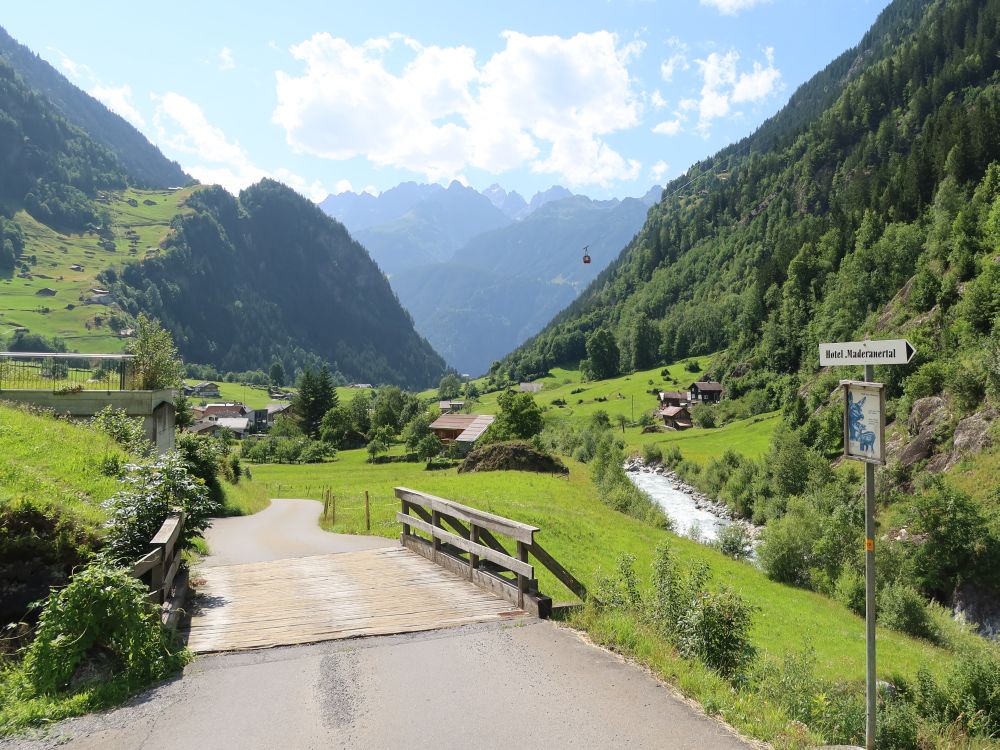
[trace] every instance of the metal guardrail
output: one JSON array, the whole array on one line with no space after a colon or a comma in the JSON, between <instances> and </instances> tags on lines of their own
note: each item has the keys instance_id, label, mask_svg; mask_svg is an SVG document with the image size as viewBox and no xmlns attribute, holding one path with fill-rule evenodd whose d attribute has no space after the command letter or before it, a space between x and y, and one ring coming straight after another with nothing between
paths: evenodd
<instances>
[{"instance_id":1,"label":"metal guardrail","mask_svg":"<svg viewBox=\"0 0 1000 750\"><path fill-rule=\"evenodd\" d=\"M38 390L56 393L69 393L88 390L99 391L118 391L135 390L136 380L131 362L135 355L122 354L50 353L25 352L0 352L0 390Z\"/></svg>"}]
</instances>

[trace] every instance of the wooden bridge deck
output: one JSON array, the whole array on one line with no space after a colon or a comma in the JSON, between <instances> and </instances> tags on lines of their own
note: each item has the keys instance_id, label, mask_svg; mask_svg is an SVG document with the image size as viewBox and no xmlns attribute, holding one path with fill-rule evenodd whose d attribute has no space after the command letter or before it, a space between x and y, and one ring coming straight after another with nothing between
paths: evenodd
<instances>
[{"instance_id":1,"label":"wooden bridge deck","mask_svg":"<svg viewBox=\"0 0 1000 750\"><path fill-rule=\"evenodd\" d=\"M345 638L422 631L523 614L511 604L400 546L370 550L211 568L206 568L194 574L198 595L193 605L187 647L199 653L263 648Z\"/></svg>"}]
</instances>

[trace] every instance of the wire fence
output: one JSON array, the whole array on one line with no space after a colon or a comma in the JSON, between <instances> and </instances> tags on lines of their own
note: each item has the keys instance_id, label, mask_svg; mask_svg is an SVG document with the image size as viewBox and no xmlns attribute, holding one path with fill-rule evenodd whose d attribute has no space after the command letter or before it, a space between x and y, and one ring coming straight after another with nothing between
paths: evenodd
<instances>
[{"instance_id":1,"label":"wire fence","mask_svg":"<svg viewBox=\"0 0 1000 750\"><path fill-rule=\"evenodd\" d=\"M41 390L66 393L88 390L103 391L122 391L135 389L136 381L131 363L132 355L106 354L87 354L0 352L0 390Z\"/></svg>"}]
</instances>

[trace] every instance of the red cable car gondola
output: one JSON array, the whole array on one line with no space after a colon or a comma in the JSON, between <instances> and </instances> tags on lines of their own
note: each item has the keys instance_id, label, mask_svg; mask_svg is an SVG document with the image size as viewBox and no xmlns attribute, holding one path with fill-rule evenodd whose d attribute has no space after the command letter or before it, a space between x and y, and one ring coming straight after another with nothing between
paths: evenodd
<instances>
[{"instance_id":1,"label":"red cable car gondola","mask_svg":"<svg viewBox=\"0 0 1000 750\"><path fill-rule=\"evenodd\" d=\"M584 247L583 264L591 264L591 258L588 253L589 245Z\"/></svg>"}]
</instances>

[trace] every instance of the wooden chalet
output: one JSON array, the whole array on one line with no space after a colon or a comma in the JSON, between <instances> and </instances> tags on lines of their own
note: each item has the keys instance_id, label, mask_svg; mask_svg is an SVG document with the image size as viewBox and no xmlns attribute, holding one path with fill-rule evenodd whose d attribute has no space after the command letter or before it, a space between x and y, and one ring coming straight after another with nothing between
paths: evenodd
<instances>
[{"instance_id":1,"label":"wooden chalet","mask_svg":"<svg viewBox=\"0 0 1000 750\"><path fill-rule=\"evenodd\" d=\"M665 427L676 430L684 430L692 427L692 422L690 414L686 406L667 406L659 411Z\"/></svg>"},{"instance_id":2,"label":"wooden chalet","mask_svg":"<svg viewBox=\"0 0 1000 750\"><path fill-rule=\"evenodd\" d=\"M660 391L658 396L661 408L672 407L679 407L687 405L688 401L688 393L677 391Z\"/></svg>"},{"instance_id":3,"label":"wooden chalet","mask_svg":"<svg viewBox=\"0 0 1000 750\"><path fill-rule=\"evenodd\" d=\"M723 395L723 387L720 383L709 381L698 381L693 383L689 387L689 399L691 404L700 403L718 403L721 399Z\"/></svg>"}]
</instances>

